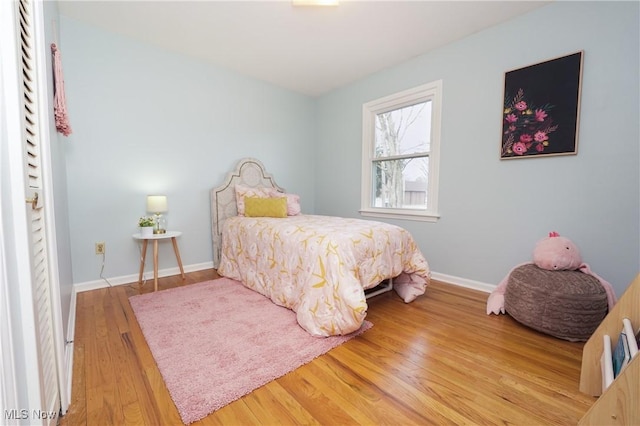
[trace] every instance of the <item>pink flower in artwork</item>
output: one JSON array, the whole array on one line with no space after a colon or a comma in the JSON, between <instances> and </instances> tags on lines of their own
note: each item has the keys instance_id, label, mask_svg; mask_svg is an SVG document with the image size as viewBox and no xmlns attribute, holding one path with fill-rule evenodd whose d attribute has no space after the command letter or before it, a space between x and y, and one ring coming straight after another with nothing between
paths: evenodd
<instances>
[{"instance_id":1,"label":"pink flower in artwork","mask_svg":"<svg viewBox=\"0 0 640 426\"><path fill-rule=\"evenodd\" d=\"M550 144L549 135L558 129L558 125L554 124L550 112L555 106L547 102L541 105L534 105L534 99L526 96L523 88L519 88L513 97L506 94L503 112L502 157L533 155L543 153Z\"/></svg>"},{"instance_id":2,"label":"pink flower in artwork","mask_svg":"<svg viewBox=\"0 0 640 426\"><path fill-rule=\"evenodd\" d=\"M546 133L542 131L537 131L534 136L535 141L539 142L543 142L548 139L548 137Z\"/></svg>"},{"instance_id":3,"label":"pink flower in artwork","mask_svg":"<svg viewBox=\"0 0 640 426\"><path fill-rule=\"evenodd\" d=\"M523 111L527 109L527 103L524 101L519 101L513 106L519 111Z\"/></svg>"},{"instance_id":4,"label":"pink flower in artwork","mask_svg":"<svg viewBox=\"0 0 640 426\"><path fill-rule=\"evenodd\" d=\"M539 109L536 109L535 112L535 120L541 122L547 117L547 113L543 110Z\"/></svg>"},{"instance_id":5,"label":"pink flower in artwork","mask_svg":"<svg viewBox=\"0 0 640 426\"><path fill-rule=\"evenodd\" d=\"M517 142L513 144L513 152L518 155L523 155L525 152L526 154L527 149L526 145L522 142Z\"/></svg>"},{"instance_id":6,"label":"pink flower in artwork","mask_svg":"<svg viewBox=\"0 0 640 426\"><path fill-rule=\"evenodd\" d=\"M532 142L533 139L531 135L529 134L521 134L519 140L524 143L528 143Z\"/></svg>"},{"instance_id":7,"label":"pink flower in artwork","mask_svg":"<svg viewBox=\"0 0 640 426\"><path fill-rule=\"evenodd\" d=\"M509 123L515 123L517 120L517 116L514 114L508 114L505 118L505 120Z\"/></svg>"}]
</instances>

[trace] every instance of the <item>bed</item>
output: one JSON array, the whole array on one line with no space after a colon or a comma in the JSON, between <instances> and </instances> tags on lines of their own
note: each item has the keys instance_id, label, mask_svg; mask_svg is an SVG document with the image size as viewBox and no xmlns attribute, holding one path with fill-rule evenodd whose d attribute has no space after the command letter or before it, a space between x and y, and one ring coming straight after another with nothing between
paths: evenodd
<instances>
[{"instance_id":1,"label":"bed","mask_svg":"<svg viewBox=\"0 0 640 426\"><path fill-rule=\"evenodd\" d=\"M348 334L360 328L367 314L367 298L392 288L407 304L424 293L430 278L429 266L409 232L398 226L370 220L301 214L297 195L289 194L278 185L259 160L248 158L240 161L222 184L211 190L211 207L214 265L220 275L242 282L246 286L270 298L274 303L295 311L299 325L312 335L319 337Z\"/></svg>"}]
</instances>

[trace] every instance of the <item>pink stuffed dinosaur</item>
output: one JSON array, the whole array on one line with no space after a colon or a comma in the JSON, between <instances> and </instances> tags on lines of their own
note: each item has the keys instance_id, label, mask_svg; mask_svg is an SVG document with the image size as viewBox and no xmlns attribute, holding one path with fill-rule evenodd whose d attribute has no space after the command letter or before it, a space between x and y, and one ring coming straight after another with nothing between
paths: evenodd
<instances>
[{"instance_id":1,"label":"pink stuffed dinosaur","mask_svg":"<svg viewBox=\"0 0 640 426\"><path fill-rule=\"evenodd\" d=\"M609 310L616 304L616 296L614 291L609 283L591 271L589 265L583 263L579 250L568 238L562 237L556 232L550 232L549 236L539 241L534 249L533 256L533 262L526 262L516 266L511 270L490 295L487 302L487 315L493 313L497 315L501 313L505 313L504 304L504 296L508 283L509 276L514 269L524 265L533 263L540 268L548 270L577 270L595 277L602 285L607 295Z\"/></svg>"}]
</instances>

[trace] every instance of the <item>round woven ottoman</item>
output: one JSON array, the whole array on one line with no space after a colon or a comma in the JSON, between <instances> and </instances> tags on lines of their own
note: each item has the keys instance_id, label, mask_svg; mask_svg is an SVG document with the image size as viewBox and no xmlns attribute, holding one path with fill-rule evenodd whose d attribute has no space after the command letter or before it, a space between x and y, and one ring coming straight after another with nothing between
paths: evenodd
<instances>
[{"instance_id":1,"label":"round woven ottoman","mask_svg":"<svg viewBox=\"0 0 640 426\"><path fill-rule=\"evenodd\" d=\"M599 281L593 276L577 271L554 271L542 269L532 263L515 268L510 274L505 294L505 311L520 323L539 331L568 341L587 341L608 312L607 294Z\"/></svg>"}]
</instances>

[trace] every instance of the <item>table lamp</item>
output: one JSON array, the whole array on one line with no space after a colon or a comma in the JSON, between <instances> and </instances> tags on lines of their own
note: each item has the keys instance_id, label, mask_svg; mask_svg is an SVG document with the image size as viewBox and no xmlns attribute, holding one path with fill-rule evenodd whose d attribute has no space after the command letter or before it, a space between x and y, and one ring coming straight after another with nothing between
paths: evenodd
<instances>
[{"instance_id":1,"label":"table lamp","mask_svg":"<svg viewBox=\"0 0 640 426\"><path fill-rule=\"evenodd\" d=\"M147 211L154 214L155 222L154 230L154 234L162 234L166 233L166 220L162 214L167 211L167 197L163 195L148 195L147 198Z\"/></svg>"}]
</instances>

